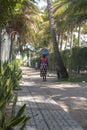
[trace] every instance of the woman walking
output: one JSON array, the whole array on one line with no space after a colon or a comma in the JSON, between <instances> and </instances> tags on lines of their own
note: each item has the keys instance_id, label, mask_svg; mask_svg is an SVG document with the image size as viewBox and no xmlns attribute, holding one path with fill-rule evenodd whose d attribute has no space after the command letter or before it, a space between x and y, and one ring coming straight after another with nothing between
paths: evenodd
<instances>
[{"instance_id":1,"label":"woman walking","mask_svg":"<svg viewBox=\"0 0 87 130\"><path fill-rule=\"evenodd\" d=\"M41 59L40 60L40 76L43 77L43 81L46 81L46 77L48 64L48 59L47 61L46 55L42 55Z\"/></svg>"}]
</instances>

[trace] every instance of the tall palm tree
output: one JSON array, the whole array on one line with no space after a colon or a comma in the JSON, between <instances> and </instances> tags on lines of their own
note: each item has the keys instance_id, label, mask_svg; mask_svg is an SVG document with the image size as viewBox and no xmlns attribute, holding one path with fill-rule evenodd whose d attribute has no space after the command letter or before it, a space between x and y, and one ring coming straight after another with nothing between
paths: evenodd
<instances>
[{"instance_id":1,"label":"tall palm tree","mask_svg":"<svg viewBox=\"0 0 87 130\"><path fill-rule=\"evenodd\" d=\"M4 27L6 28L8 33L11 37L11 44L10 53L10 57L12 54L12 48L15 34L18 34L20 37L21 42L20 43L23 42L33 42L36 40L36 36L35 35L37 27L38 29L38 24L39 22L37 21L40 21L40 17L42 16L38 15L39 14L39 10L37 6L30 0L26 1L28 0L25 0L20 3L20 7L17 6L16 10L18 10L18 12L16 12L12 8L11 6L9 7L10 13L9 19L6 19L5 23L6 22L8 23L7 26ZM19 44L20 48L21 48L20 44ZM13 13L13 10L14 12L16 13ZM20 1L22 0L18 0Z\"/></svg>"},{"instance_id":2,"label":"tall palm tree","mask_svg":"<svg viewBox=\"0 0 87 130\"><path fill-rule=\"evenodd\" d=\"M4 28L5 30L8 23L8 21L11 17L13 13L14 14L18 12L14 9L20 5L21 0L16 0L18 1L12 0L6 1L0 0L0 60L2 56L1 57L2 53L1 55L2 51L1 52L2 48L1 50L2 46L5 46L3 45L2 44L2 36L1 38L2 34L1 33ZM5 47L3 48L5 49ZM4 39L4 41L5 41L5 40ZM7 43L8 43L8 42L7 41ZM5 52L6 52L7 51L5 51Z\"/></svg>"},{"instance_id":3,"label":"tall palm tree","mask_svg":"<svg viewBox=\"0 0 87 130\"><path fill-rule=\"evenodd\" d=\"M81 47L80 36L82 23L87 20L87 0L82 0L84 1L80 0L79 1L77 0L64 0L58 1L60 0L55 0L53 7L54 12L54 16L56 23L55 21L58 30L63 27L63 31L64 33L67 29L70 33L71 31L71 37L68 39L72 39L68 42L70 42L70 46L73 45L72 40L73 42L72 37L72 32L74 28L79 28L78 33L78 46L80 45ZM61 23L61 25L58 24Z\"/></svg>"},{"instance_id":4,"label":"tall palm tree","mask_svg":"<svg viewBox=\"0 0 87 130\"><path fill-rule=\"evenodd\" d=\"M66 78L70 77L69 76L63 62L60 55L57 41L56 36L54 25L54 20L52 14L53 16L52 11L52 1L51 0L47 0L48 8L48 14L50 25L50 30L52 38L54 51L55 58L56 64L56 68L58 77Z\"/></svg>"}]
</instances>

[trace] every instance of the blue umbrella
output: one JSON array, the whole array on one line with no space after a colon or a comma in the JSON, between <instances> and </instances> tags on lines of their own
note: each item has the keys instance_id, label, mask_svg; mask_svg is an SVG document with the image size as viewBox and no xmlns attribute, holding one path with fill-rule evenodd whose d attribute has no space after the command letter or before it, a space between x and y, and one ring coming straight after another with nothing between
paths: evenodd
<instances>
[{"instance_id":1,"label":"blue umbrella","mask_svg":"<svg viewBox=\"0 0 87 130\"><path fill-rule=\"evenodd\" d=\"M43 48L40 52L40 54L45 55L49 54L48 50Z\"/></svg>"}]
</instances>

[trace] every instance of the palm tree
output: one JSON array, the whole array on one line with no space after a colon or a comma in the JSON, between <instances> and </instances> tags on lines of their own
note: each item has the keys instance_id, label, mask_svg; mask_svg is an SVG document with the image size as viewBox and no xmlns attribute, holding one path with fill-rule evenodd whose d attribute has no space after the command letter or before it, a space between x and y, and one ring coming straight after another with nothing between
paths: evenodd
<instances>
[{"instance_id":1,"label":"palm tree","mask_svg":"<svg viewBox=\"0 0 87 130\"><path fill-rule=\"evenodd\" d=\"M52 38L54 51L56 64L56 68L58 77L66 78L70 77L69 76L63 62L60 55L57 41L56 36L55 30L54 27L54 20L52 14L53 16L52 11L52 5L51 0L47 0L48 8L48 14L50 25L50 30Z\"/></svg>"},{"instance_id":2,"label":"palm tree","mask_svg":"<svg viewBox=\"0 0 87 130\"><path fill-rule=\"evenodd\" d=\"M68 5L68 7L65 12L64 15L67 15L67 19L65 20L69 19L68 20L72 19L72 20L71 23L73 23L74 21L74 23L78 28L78 46L81 46L80 36L81 34L81 27L83 22L87 20L87 0L82 0L84 1L80 0L78 1L76 0L64 0L69 3L67 3ZM73 19L71 18L75 18Z\"/></svg>"},{"instance_id":3,"label":"palm tree","mask_svg":"<svg viewBox=\"0 0 87 130\"><path fill-rule=\"evenodd\" d=\"M2 37L1 39L2 34L1 33L4 28L5 30L8 23L9 18L10 19L13 14L17 13L16 9L15 11L16 6L17 8L19 4L20 6L20 1L22 0L16 0L18 1L12 0L6 1L0 0L0 60L2 56L1 57L2 53L1 55L2 51L1 50L3 49L1 49L3 45L2 44ZM8 42L7 43L8 45ZM8 46L7 45L7 47L8 47ZM5 49L5 48L4 47L4 49ZM5 50L5 52L6 52L6 51ZM8 51L8 53L9 53L9 52Z\"/></svg>"},{"instance_id":4,"label":"palm tree","mask_svg":"<svg viewBox=\"0 0 87 130\"><path fill-rule=\"evenodd\" d=\"M66 0L62 1L56 0L54 3L53 7L54 11L54 16L58 30L60 29L58 28L63 28L63 32L67 31L65 30L70 30L69 33L71 30L71 34L73 30L75 27L81 27L81 23L87 19L87 7L86 9L87 5L87 1L85 0L84 1L80 0L79 1L75 0ZM79 40L80 41L78 38L78 44L80 43ZM61 25L58 24L62 23L61 24Z\"/></svg>"},{"instance_id":5,"label":"palm tree","mask_svg":"<svg viewBox=\"0 0 87 130\"><path fill-rule=\"evenodd\" d=\"M34 43L36 39L36 31L38 27L39 22L41 17L42 16L38 15L40 11L39 10L37 6L30 0L28 1L22 1L22 4L21 2L19 7L17 3L17 9L16 7L17 12L13 11L15 10L15 6L14 9L8 4L5 5L9 5L10 15L9 14L9 19L6 19L6 21L3 17L3 23L5 22L7 23L5 27L6 28L8 33L11 37L11 41L10 56L11 58L12 52L12 48L14 40L15 35L19 35L20 37L20 43L23 42L23 43L30 42ZM21 49L21 45L19 43L19 45ZM18 0L20 1L22 0ZM1 55L1 51L0 53ZM5 12L6 14L6 11Z\"/></svg>"}]
</instances>

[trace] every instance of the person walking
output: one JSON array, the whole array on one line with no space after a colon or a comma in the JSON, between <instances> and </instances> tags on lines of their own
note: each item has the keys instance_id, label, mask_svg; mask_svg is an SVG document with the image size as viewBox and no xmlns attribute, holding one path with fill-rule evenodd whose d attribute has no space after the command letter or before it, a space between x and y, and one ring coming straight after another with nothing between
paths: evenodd
<instances>
[{"instance_id":1,"label":"person walking","mask_svg":"<svg viewBox=\"0 0 87 130\"><path fill-rule=\"evenodd\" d=\"M41 59L40 60L40 76L43 77L43 81L46 81L47 70L48 64L48 58L47 60L46 55L42 55Z\"/></svg>"},{"instance_id":2,"label":"person walking","mask_svg":"<svg viewBox=\"0 0 87 130\"><path fill-rule=\"evenodd\" d=\"M35 70L39 69L38 68L38 63L36 59L35 66Z\"/></svg>"}]
</instances>

